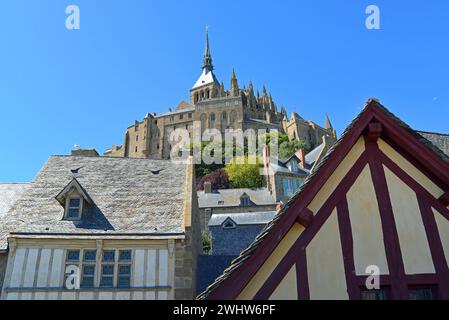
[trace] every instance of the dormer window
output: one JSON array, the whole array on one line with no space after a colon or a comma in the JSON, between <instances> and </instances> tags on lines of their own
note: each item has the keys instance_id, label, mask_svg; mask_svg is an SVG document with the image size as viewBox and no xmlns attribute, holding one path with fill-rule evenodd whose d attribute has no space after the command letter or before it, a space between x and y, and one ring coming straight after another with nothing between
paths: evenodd
<instances>
[{"instance_id":1,"label":"dormer window","mask_svg":"<svg viewBox=\"0 0 449 320\"><path fill-rule=\"evenodd\" d=\"M236 224L235 223L231 218L229 218L223 223L222 228L225 229L232 229L236 228Z\"/></svg>"},{"instance_id":2,"label":"dormer window","mask_svg":"<svg viewBox=\"0 0 449 320\"><path fill-rule=\"evenodd\" d=\"M75 221L80 220L84 217L83 216L84 209L88 206L93 206L93 201L87 193L86 191L80 184L76 178L73 178L73 180L56 196L56 200L62 205L64 209L64 213L63 220Z\"/></svg>"},{"instance_id":3,"label":"dormer window","mask_svg":"<svg viewBox=\"0 0 449 320\"><path fill-rule=\"evenodd\" d=\"M67 200L65 217L67 218L65 219L71 219L78 220L81 218L82 208L82 199L80 198L68 198Z\"/></svg>"},{"instance_id":4,"label":"dormer window","mask_svg":"<svg viewBox=\"0 0 449 320\"><path fill-rule=\"evenodd\" d=\"M249 196L246 194L245 194L241 196L240 201L240 205L246 207L250 206L251 204L251 202Z\"/></svg>"}]
</instances>

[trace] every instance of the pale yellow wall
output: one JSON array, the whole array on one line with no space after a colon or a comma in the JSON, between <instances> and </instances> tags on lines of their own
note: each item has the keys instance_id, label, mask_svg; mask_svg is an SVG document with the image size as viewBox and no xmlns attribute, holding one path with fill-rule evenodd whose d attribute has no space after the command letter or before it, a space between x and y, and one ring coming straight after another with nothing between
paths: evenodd
<instances>
[{"instance_id":1,"label":"pale yellow wall","mask_svg":"<svg viewBox=\"0 0 449 320\"><path fill-rule=\"evenodd\" d=\"M289 272L287 274L270 297L269 300L298 300L297 282L296 269L296 265L293 265Z\"/></svg>"},{"instance_id":2,"label":"pale yellow wall","mask_svg":"<svg viewBox=\"0 0 449 320\"><path fill-rule=\"evenodd\" d=\"M436 198L439 198L444 192L424 174L402 156L383 140L379 139L378 143L381 150L394 162L416 181L420 184L430 193Z\"/></svg>"},{"instance_id":3,"label":"pale yellow wall","mask_svg":"<svg viewBox=\"0 0 449 320\"><path fill-rule=\"evenodd\" d=\"M333 212L317 234L313 239L306 249L309 287L311 300L344 300L348 299L346 280L340 237L336 209Z\"/></svg>"},{"instance_id":4,"label":"pale yellow wall","mask_svg":"<svg viewBox=\"0 0 449 320\"><path fill-rule=\"evenodd\" d=\"M385 173L392 203L395 222L398 234L406 274L418 274L435 273L435 269L433 263L428 242L423 223L416 195L416 193L394 174L389 169L384 166Z\"/></svg>"},{"instance_id":5,"label":"pale yellow wall","mask_svg":"<svg viewBox=\"0 0 449 320\"><path fill-rule=\"evenodd\" d=\"M389 274L388 266L385 251L384 240L380 215L374 187L369 166L367 165L347 194L348 206L353 238L354 257L355 269L357 275L365 275L366 267L372 265L377 265L380 269L381 274Z\"/></svg>"},{"instance_id":6,"label":"pale yellow wall","mask_svg":"<svg viewBox=\"0 0 449 320\"><path fill-rule=\"evenodd\" d=\"M436 210L432 208L434 214L438 229L443 248L445 257L448 264L449 264L449 221L441 214Z\"/></svg>"},{"instance_id":7,"label":"pale yellow wall","mask_svg":"<svg viewBox=\"0 0 449 320\"><path fill-rule=\"evenodd\" d=\"M289 231L261 267L251 279L246 287L242 291L237 298L239 300L249 300L253 299L256 294L262 286L266 281L273 271L295 242L304 230L303 226L299 224L295 224Z\"/></svg>"},{"instance_id":8,"label":"pale yellow wall","mask_svg":"<svg viewBox=\"0 0 449 320\"><path fill-rule=\"evenodd\" d=\"M357 159L358 159L365 149L363 136L356 143L336 169L317 194L308 207L314 214L316 214L341 181L346 175Z\"/></svg>"}]
</instances>

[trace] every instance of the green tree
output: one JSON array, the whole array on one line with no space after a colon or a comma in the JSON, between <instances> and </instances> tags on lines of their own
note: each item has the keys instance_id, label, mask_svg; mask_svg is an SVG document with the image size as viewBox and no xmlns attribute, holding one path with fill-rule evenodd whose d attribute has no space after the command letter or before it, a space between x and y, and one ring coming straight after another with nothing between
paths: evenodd
<instances>
[{"instance_id":1,"label":"green tree","mask_svg":"<svg viewBox=\"0 0 449 320\"><path fill-rule=\"evenodd\" d=\"M294 140L296 141L287 142L283 142L279 147L279 157L285 159L290 157L294 154L300 149L304 149L307 154L308 150L308 146L304 141L300 140Z\"/></svg>"},{"instance_id":2,"label":"green tree","mask_svg":"<svg viewBox=\"0 0 449 320\"><path fill-rule=\"evenodd\" d=\"M212 254L211 253L212 245L211 234L207 231L203 231L202 234L203 253L203 254L208 255Z\"/></svg>"},{"instance_id":3,"label":"green tree","mask_svg":"<svg viewBox=\"0 0 449 320\"><path fill-rule=\"evenodd\" d=\"M238 161L234 158L231 163L225 166L225 170L234 188L260 188L263 184L263 180L260 174L260 167L259 162L256 158L256 164L250 164L248 161L248 157L244 157L244 159L239 159L242 161Z\"/></svg>"}]
</instances>

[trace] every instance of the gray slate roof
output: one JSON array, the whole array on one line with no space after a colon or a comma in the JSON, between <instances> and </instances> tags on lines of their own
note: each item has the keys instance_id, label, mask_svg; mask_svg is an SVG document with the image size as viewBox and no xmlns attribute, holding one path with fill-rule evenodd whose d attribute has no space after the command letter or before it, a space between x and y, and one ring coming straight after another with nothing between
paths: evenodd
<instances>
[{"instance_id":1,"label":"gray slate roof","mask_svg":"<svg viewBox=\"0 0 449 320\"><path fill-rule=\"evenodd\" d=\"M44 234L49 235L61 234L82 235L179 235L183 233L183 215L185 200L186 165L173 163L172 161L120 158L94 157L51 156L28 189L3 218L0 225L0 249L5 249L7 245L6 240L8 233ZM55 198L74 177L70 170L82 167L76 178L92 199L95 205L90 216L81 222L62 221L64 210ZM156 176L149 171L165 169Z\"/></svg>"},{"instance_id":2,"label":"gray slate roof","mask_svg":"<svg viewBox=\"0 0 449 320\"><path fill-rule=\"evenodd\" d=\"M8 212L12 205L20 198L24 191L28 189L30 183L0 183L0 220L4 214Z\"/></svg>"},{"instance_id":3,"label":"gray slate roof","mask_svg":"<svg viewBox=\"0 0 449 320\"><path fill-rule=\"evenodd\" d=\"M238 225L264 225L271 221L276 214L276 211L268 211L264 212L245 212L241 213L219 214L212 214L211 218L208 224L209 227L220 226L229 218L233 221Z\"/></svg>"},{"instance_id":4,"label":"gray slate roof","mask_svg":"<svg viewBox=\"0 0 449 320\"><path fill-rule=\"evenodd\" d=\"M437 147L443 152L447 155L449 156L449 134L436 133L428 132L417 131L419 134L428 140Z\"/></svg>"},{"instance_id":5,"label":"gray slate roof","mask_svg":"<svg viewBox=\"0 0 449 320\"><path fill-rule=\"evenodd\" d=\"M245 193L249 196L251 201L256 205L275 205L276 201L267 189L263 188L259 189L248 189L245 188L241 189L233 189L217 190L212 193L206 193L203 191L198 191L199 208L223 207L236 206L240 206L240 197ZM219 201L223 201L223 204L219 204Z\"/></svg>"}]
</instances>

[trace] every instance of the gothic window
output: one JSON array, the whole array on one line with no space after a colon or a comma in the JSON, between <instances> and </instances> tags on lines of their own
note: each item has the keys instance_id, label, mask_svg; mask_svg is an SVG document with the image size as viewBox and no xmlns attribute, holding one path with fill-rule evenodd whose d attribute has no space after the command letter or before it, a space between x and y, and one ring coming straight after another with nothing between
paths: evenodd
<instances>
[{"instance_id":1,"label":"gothic window","mask_svg":"<svg viewBox=\"0 0 449 320\"><path fill-rule=\"evenodd\" d=\"M199 99L199 95L197 92L195 95L195 100L194 98L195 103L197 103Z\"/></svg>"},{"instance_id":2,"label":"gothic window","mask_svg":"<svg viewBox=\"0 0 449 320\"><path fill-rule=\"evenodd\" d=\"M231 125L235 125L237 117L237 115L236 111L232 111L230 115L230 121Z\"/></svg>"},{"instance_id":3,"label":"gothic window","mask_svg":"<svg viewBox=\"0 0 449 320\"><path fill-rule=\"evenodd\" d=\"M224 112L222 114L222 120L225 121L227 120L227 114L228 113Z\"/></svg>"},{"instance_id":4,"label":"gothic window","mask_svg":"<svg viewBox=\"0 0 449 320\"><path fill-rule=\"evenodd\" d=\"M210 99L210 91L208 88L206 91L206 99Z\"/></svg>"},{"instance_id":5,"label":"gothic window","mask_svg":"<svg viewBox=\"0 0 449 320\"><path fill-rule=\"evenodd\" d=\"M215 122L216 118L215 113L211 113L209 119L209 128L213 128L215 126Z\"/></svg>"},{"instance_id":6,"label":"gothic window","mask_svg":"<svg viewBox=\"0 0 449 320\"><path fill-rule=\"evenodd\" d=\"M206 114L201 114L200 118L201 124L201 129L203 132L206 128L206 121L207 117Z\"/></svg>"}]
</instances>

